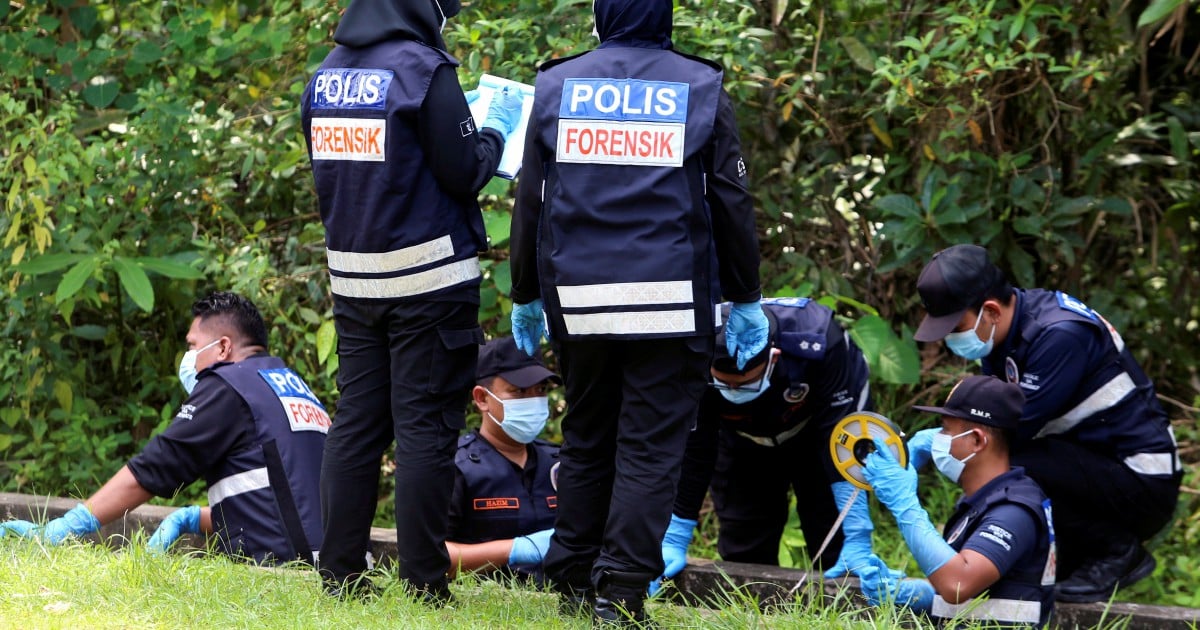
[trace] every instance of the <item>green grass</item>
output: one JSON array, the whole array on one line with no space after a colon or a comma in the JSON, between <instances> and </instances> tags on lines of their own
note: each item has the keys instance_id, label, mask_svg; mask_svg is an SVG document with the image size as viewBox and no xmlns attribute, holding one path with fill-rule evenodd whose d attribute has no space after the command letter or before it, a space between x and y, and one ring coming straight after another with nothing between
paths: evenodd
<instances>
[{"instance_id":1,"label":"green grass","mask_svg":"<svg viewBox=\"0 0 1200 630\"><path fill-rule=\"evenodd\" d=\"M457 600L452 607L433 611L405 598L393 575L381 574L376 581L384 590L380 599L367 603L337 601L322 594L315 574L306 570L271 570L258 568L209 554L156 555L135 546L116 551L88 543L72 543L49 549L34 541L0 538L0 623L6 628L89 628L436 628L451 629L498 628L591 628L588 620L559 618L555 595L466 575L451 585ZM909 613L886 609L865 613L846 599L805 607L790 605L768 614L761 612L751 599L733 594L720 609L683 607L655 601L650 604L651 615L664 627L729 629L756 628L898 628Z\"/></svg>"}]
</instances>

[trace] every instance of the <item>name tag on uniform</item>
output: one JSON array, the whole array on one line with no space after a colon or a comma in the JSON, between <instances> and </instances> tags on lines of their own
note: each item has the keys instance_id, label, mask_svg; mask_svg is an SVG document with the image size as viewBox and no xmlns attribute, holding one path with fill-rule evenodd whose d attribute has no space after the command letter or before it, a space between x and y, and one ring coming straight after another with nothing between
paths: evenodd
<instances>
[{"instance_id":1,"label":"name tag on uniform","mask_svg":"<svg viewBox=\"0 0 1200 630\"><path fill-rule=\"evenodd\" d=\"M473 500L473 509L477 511L496 510L516 510L520 508L520 503L518 498L477 498Z\"/></svg>"},{"instance_id":2,"label":"name tag on uniform","mask_svg":"<svg viewBox=\"0 0 1200 630\"><path fill-rule=\"evenodd\" d=\"M564 83L560 107L556 158L558 162L677 167L683 165L689 85L684 83L630 79L581 79L568 79Z\"/></svg>"},{"instance_id":3,"label":"name tag on uniform","mask_svg":"<svg viewBox=\"0 0 1200 630\"><path fill-rule=\"evenodd\" d=\"M287 368L257 370L259 374L270 387L279 399L284 409L292 431L315 431L326 434L332 422L323 406L303 380L291 370Z\"/></svg>"}]
</instances>

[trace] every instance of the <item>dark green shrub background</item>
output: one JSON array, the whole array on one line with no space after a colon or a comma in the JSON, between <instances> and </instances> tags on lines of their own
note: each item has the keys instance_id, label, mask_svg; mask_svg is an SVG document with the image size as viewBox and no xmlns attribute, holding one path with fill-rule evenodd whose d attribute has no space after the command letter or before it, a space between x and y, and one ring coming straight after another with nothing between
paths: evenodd
<instances>
[{"instance_id":1,"label":"dark green shrub background","mask_svg":"<svg viewBox=\"0 0 1200 630\"><path fill-rule=\"evenodd\" d=\"M934 345L918 349L910 335L921 314L913 283L926 257L950 243L986 244L1021 285L1064 288L1105 314L1121 331L1159 387L1189 462L1196 462L1197 342L1200 116L1197 74L1200 19L1195 1L873 0L677 0L675 43L680 49L720 60L735 101L758 208L765 292L774 295L812 295L834 306L872 361L879 406L909 429L924 420L906 411L911 403L935 401L969 367ZM183 395L175 374L193 299L213 289L236 290L256 300L271 328L271 348L308 379L336 415L336 355L320 228L298 115L298 94L328 49L342 1L95 2L34 0L0 5L0 53L6 58L0 92L0 328L0 483L4 490L86 497L171 418ZM532 83L537 62L592 46L589 0L472 1L445 32L467 87L484 71ZM1194 491L1183 495L1178 526L1163 541L1157 578L1132 593L1139 600L1199 605L1200 562L1190 553L1200 536L1200 516ZM481 321L490 335L507 333L509 276L506 253L512 184L495 179L482 196L493 248L486 256ZM784 560L799 562L803 541L788 540ZM948 504L953 493L937 485L930 499ZM390 517L384 484L380 523ZM203 497L194 486L176 504ZM879 535L895 544L894 532L881 525Z\"/></svg>"}]
</instances>

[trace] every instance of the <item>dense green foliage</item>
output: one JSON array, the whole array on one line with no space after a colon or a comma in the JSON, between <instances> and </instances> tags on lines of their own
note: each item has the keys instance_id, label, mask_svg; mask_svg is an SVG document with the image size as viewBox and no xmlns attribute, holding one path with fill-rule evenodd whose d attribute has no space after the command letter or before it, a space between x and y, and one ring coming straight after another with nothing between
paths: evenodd
<instances>
[{"instance_id":1,"label":"dense green foliage","mask_svg":"<svg viewBox=\"0 0 1200 630\"><path fill-rule=\"evenodd\" d=\"M879 407L912 429L908 405L937 399L967 367L935 345L918 352L910 334L920 315L914 279L927 255L953 242L987 245L1021 285L1067 289L1106 315L1122 332L1163 394L1189 461L1195 461L1200 270L1200 81L1196 81L1200 20L1195 1L885 0L677 0L676 47L721 61L740 116L743 143L758 204L764 290L771 295L813 295L835 306L872 362ZM336 412L336 357L320 225L299 124L298 98L306 80L329 49L341 0L214 1L177 3L34 0L0 5L0 52L6 58L0 102L0 298L6 317L0 355L0 483L7 490L86 496L170 419L183 394L174 377L193 299L214 288L243 292L259 305L271 328L271 347L307 379ZM589 0L479 0L452 21L445 34L469 87L483 71L532 82L538 61L587 49L592 44ZM481 321L491 335L507 332L509 273L505 255L512 184L496 179L482 198L494 248L486 255ZM1145 600L1199 605L1200 559L1181 553L1163 556L1162 580L1138 594ZM1186 494L1179 524L1164 544L1183 552L1200 541L1197 500Z\"/></svg>"}]
</instances>

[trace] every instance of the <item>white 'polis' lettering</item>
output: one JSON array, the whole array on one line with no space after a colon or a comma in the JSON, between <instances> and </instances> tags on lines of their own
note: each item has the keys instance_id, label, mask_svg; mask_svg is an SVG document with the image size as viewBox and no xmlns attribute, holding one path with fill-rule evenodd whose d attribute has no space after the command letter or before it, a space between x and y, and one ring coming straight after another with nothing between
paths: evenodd
<instances>
[{"instance_id":1,"label":"white 'polis' lettering","mask_svg":"<svg viewBox=\"0 0 1200 630\"><path fill-rule=\"evenodd\" d=\"M314 78L312 83L313 103L314 109L384 109L387 93L392 77L392 72L378 69L355 69L341 68L320 70Z\"/></svg>"},{"instance_id":2,"label":"white 'polis' lettering","mask_svg":"<svg viewBox=\"0 0 1200 630\"><path fill-rule=\"evenodd\" d=\"M639 94L633 92L634 86L627 84L621 87L606 83L597 88L588 84L577 84L571 87L570 110L577 113L586 111L585 106L590 105L598 112L605 114L619 113L630 116L653 115L669 118L674 116L678 110L678 93L674 87L648 87Z\"/></svg>"}]
</instances>

